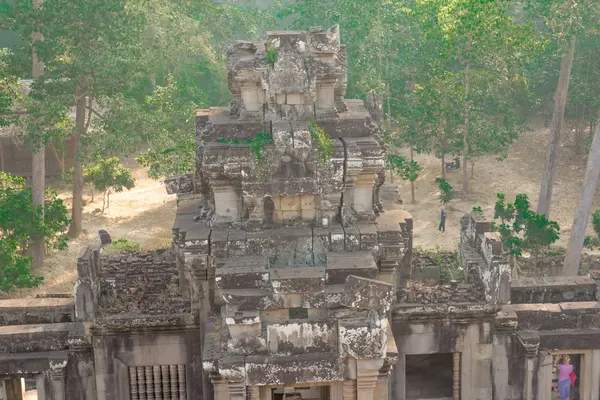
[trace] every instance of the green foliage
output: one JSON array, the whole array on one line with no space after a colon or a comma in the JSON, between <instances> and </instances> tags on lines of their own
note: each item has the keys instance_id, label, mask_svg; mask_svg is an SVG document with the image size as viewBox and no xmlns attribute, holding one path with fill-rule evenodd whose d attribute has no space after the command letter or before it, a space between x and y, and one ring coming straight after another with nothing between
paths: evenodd
<instances>
[{"instance_id":1,"label":"green foliage","mask_svg":"<svg viewBox=\"0 0 600 400\"><path fill-rule=\"evenodd\" d=\"M273 139L270 133L264 132L260 132L255 135L255 137L250 139L241 141L237 139L233 139L221 138L217 141L221 143L233 144L237 144L250 145L255 157L255 161L259 163L263 160L264 146L270 144L274 144Z\"/></svg>"},{"instance_id":2,"label":"green foliage","mask_svg":"<svg viewBox=\"0 0 600 400\"><path fill-rule=\"evenodd\" d=\"M277 48L273 42L269 42L266 46L266 56L264 62L268 65L273 65L278 60L279 52Z\"/></svg>"},{"instance_id":3,"label":"green foliage","mask_svg":"<svg viewBox=\"0 0 600 400\"><path fill-rule=\"evenodd\" d=\"M103 192L103 205L102 212L105 208L105 205L109 205L109 198L111 193L124 191L125 189L129 190L133 188L135 184L134 180L131 175L131 170L122 165L118 157L105 158L97 157L96 164L87 168L86 175L96 189Z\"/></svg>"},{"instance_id":4,"label":"green foliage","mask_svg":"<svg viewBox=\"0 0 600 400\"><path fill-rule=\"evenodd\" d=\"M30 269L31 257L26 256L25 252L32 242L34 237L43 237L47 248L60 250L65 248L67 243L64 233L70 222L67 216L67 210L62 201L55 192L47 191L44 206L33 207L31 188L25 185L25 180L0 171L0 290L6 292L14 288L36 287L44 278L32 275Z\"/></svg>"},{"instance_id":5,"label":"green foliage","mask_svg":"<svg viewBox=\"0 0 600 400\"><path fill-rule=\"evenodd\" d=\"M539 214L531 210L527 195L523 194L517 195L514 202L506 202L504 194L498 193L494 211L495 209L494 220L500 220L500 224L494 223L492 228L498 231L502 238L503 244L505 249L516 263L516 258L522 256L524 250L532 253L537 266L541 254L560 238L560 226L554 221L548 220L543 214Z\"/></svg>"},{"instance_id":6,"label":"green foliage","mask_svg":"<svg viewBox=\"0 0 600 400\"><path fill-rule=\"evenodd\" d=\"M481 206L475 206L473 207L472 208L472 212L475 213L481 213L483 212Z\"/></svg>"},{"instance_id":7,"label":"green foliage","mask_svg":"<svg viewBox=\"0 0 600 400\"><path fill-rule=\"evenodd\" d=\"M393 154L388 154L386 160L386 164L387 168L392 170L396 172L404 180L413 182L419 177L419 173L422 169L420 165L414 160L410 160L406 157L401 155Z\"/></svg>"},{"instance_id":8,"label":"green foliage","mask_svg":"<svg viewBox=\"0 0 600 400\"><path fill-rule=\"evenodd\" d=\"M0 48L0 127L9 125L16 122L16 117L8 115L12 110L17 94L17 85L18 85L16 77L9 70L9 66L12 54L9 48Z\"/></svg>"},{"instance_id":9,"label":"green foliage","mask_svg":"<svg viewBox=\"0 0 600 400\"><path fill-rule=\"evenodd\" d=\"M135 241L132 241L122 238L112 242L109 249L110 252L115 251L113 252L132 251L138 251L140 248L140 243Z\"/></svg>"},{"instance_id":10,"label":"green foliage","mask_svg":"<svg viewBox=\"0 0 600 400\"><path fill-rule=\"evenodd\" d=\"M440 178L436 178L436 184L437 182L440 190L440 202L445 205L451 201L454 197L455 193L453 187L448 183L446 179Z\"/></svg>"},{"instance_id":11,"label":"green foliage","mask_svg":"<svg viewBox=\"0 0 600 400\"><path fill-rule=\"evenodd\" d=\"M600 247L600 210L596 210L592 215L592 227L596 236L590 237L592 236L586 236L584 240L584 247L591 249Z\"/></svg>"},{"instance_id":12,"label":"green foliage","mask_svg":"<svg viewBox=\"0 0 600 400\"><path fill-rule=\"evenodd\" d=\"M333 141L331 137L321 128L315 120L311 120L308 126L308 129L311 135L312 140L316 144L318 160L322 162L329 162L333 154Z\"/></svg>"}]
</instances>

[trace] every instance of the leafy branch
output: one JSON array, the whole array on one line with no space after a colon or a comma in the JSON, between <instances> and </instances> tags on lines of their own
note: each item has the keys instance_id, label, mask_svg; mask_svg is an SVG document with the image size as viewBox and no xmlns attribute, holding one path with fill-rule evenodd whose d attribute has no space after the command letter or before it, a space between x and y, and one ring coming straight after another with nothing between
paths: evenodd
<instances>
[{"instance_id":1,"label":"leafy branch","mask_svg":"<svg viewBox=\"0 0 600 400\"><path fill-rule=\"evenodd\" d=\"M316 143L317 149L318 159L323 162L328 162L333 155L333 140L329 135L324 132L323 128L320 127L314 119L309 124L308 129L311 135L312 140Z\"/></svg>"},{"instance_id":2,"label":"leafy branch","mask_svg":"<svg viewBox=\"0 0 600 400\"><path fill-rule=\"evenodd\" d=\"M386 164L387 168L392 170L396 172L403 180L413 182L418 178L419 174L422 170L421 166L414 160L410 160L406 157L402 155L393 154L389 154L386 159Z\"/></svg>"},{"instance_id":3,"label":"leafy branch","mask_svg":"<svg viewBox=\"0 0 600 400\"><path fill-rule=\"evenodd\" d=\"M265 145L274 143L273 138L270 133L264 132L258 132L255 137L247 140L245 140L222 138L218 139L218 143L235 144L240 144L249 145L254 153L256 162L262 161L264 150Z\"/></svg>"},{"instance_id":4,"label":"leafy branch","mask_svg":"<svg viewBox=\"0 0 600 400\"><path fill-rule=\"evenodd\" d=\"M277 62L279 55L279 51L276 46L274 42L268 42L266 46L266 56L264 62L268 65L272 65L276 63L274 62Z\"/></svg>"},{"instance_id":5,"label":"leafy branch","mask_svg":"<svg viewBox=\"0 0 600 400\"><path fill-rule=\"evenodd\" d=\"M500 220L500 224L493 222L491 226L492 230L500 233L504 248L508 253L513 265L513 276L518 277L521 271L516 258L523 256L524 251L530 252L534 257L536 267L540 268L540 255L552 244L560 238L560 226L554 221L550 221L543 215L530 210L530 205L527 194L518 194L513 203L507 203L504 194L498 192L495 207L494 220Z\"/></svg>"},{"instance_id":6,"label":"leafy branch","mask_svg":"<svg viewBox=\"0 0 600 400\"><path fill-rule=\"evenodd\" d=\"M440 194L440 202L445 205L451 201L454 197L455 193L453 187L448 183L446 179L440 178L436 178L436 184L437 182L441 193Z\"/></svg>"}]
</instances>

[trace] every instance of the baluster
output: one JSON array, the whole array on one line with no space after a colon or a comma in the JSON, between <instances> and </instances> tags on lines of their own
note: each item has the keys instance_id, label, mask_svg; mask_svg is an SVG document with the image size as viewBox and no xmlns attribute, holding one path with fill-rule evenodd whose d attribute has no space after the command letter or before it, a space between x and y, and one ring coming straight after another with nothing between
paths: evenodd
<instances>
[{"instance_id":1,"label":"baluster","mask_svg":"<svg viewBox=\"0 0 600 400\"><path fill-rule=\"evenodd\" d=\"M131 400L139 400L138 391L138 387L136 369L135 367L129 367L128 370L129 370L130 388L130 396Z\"/></svg>"},{"instance_id":2,"label":"baluster","mask_svg":"<svg viewBox=\"0 0 600 400\"><path fill-rule=\"evenodd\" d=\"M147 400L146 395L146 389L145 374L144 367L135 367L137 375L138 387L138 391L139 399L142 400Z\"/></svg>"},{"instance_id":3,"label":"baluster","mask_svg":"<svg viewBox=\"0 0 600 400\"><path fill-rule=\"evenodd\" d=\"M171 396L170 385L169 373L169 369L167 365L163 365L159 368L161 368L162 383L163 391L163 398L167 400L170 400Z\"/></svg>"},{"instance_id":4,"label":"baluster","mask_svg":"<svg viewBox=\"0 0 600 400\"><path fill-rule=\"evenodd\" d=\"M150 366L146 366L145 368L144 366L146 381L146 386L147 400L155 400L154 397L154 387L153 382L152 367Z\"/></svg>"},{"instance_id":5,"label":"baluster","mask_svg":"<svg viewBox=\"0 0 600 400\"><path fill-rule=\"evenodd\" d=\"M178 365L177 368L178 368L178 372L179 390L180 400L187 400L186 383L185 365Z\"/></svg>"},{"instance_id":6,"label":"baluster","mask_svg":"<svg viewBox=\"0 0 600 400\"><path fill-rule=\"evenodd\" d=\"M153 372L154 386L154 395L156 400L161 400L163 399L162 394L162 388L161 375L160 366L153 366L152 368Z\"/></svg>"},{"instance_id":7,"label":"baluster","mask_svg":"<svg viewBox=\"0 0 600 400\"><path fill-rule=\"evenodd\" d=\"M179 400L178 380L177 367L176 365L169 365L171 390L171 400Z\"/></svg>"}]
</instances>

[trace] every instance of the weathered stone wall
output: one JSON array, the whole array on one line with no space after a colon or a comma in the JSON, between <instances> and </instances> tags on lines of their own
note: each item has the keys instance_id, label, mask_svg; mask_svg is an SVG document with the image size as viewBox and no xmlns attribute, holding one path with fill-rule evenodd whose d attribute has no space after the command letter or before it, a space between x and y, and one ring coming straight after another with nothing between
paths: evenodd
<instances>
[{"instance_id":1,"label":"weathered stone wall","mask_svg":"<svg viewBox=\"0 0 600 400\"><path fill-rule=\"evenodd\" d=\"M106 315L126 312L131 313L158 314L183 313L190 311L190 302L183 297L179 286L178 271L174 252L170 249L162 249L148 252L126 251L115 253L111 251L107 252L101 247L92 246L78 259L79 280L76 285L76 298L78 314L85 314L89 318L96 316L97 312Z\"/></svg>"},{"instance_id":2,"label":"weathered stone wall","mask_svg":"<svg viewBox=\"0 0 600 400\"><path fill-rule=\"evenodd\" d=\"M511 303L515 304L526 303L546 303L577 302L595 301L597 297L597 290L596 281L590 277L582 276L576 276L574 277L542 277L513 279L511 286Z\"/></svg>"},{"instance_id":3,"label":"weathered stone wall","mask_svg":"<svg viewBox=\"0 0 600 400\"><path fill-rule=\"evenodd\" d=\"M467 283L471 283L479 281L484 285L486 301L499 304L505 304L510 302L511 269L506 256L503 252L502 243L497 232L490 232L491 226L491 220L487 218L481 213L472 213L464 216L461 220L461 234L459 248L459 260L465 272Z\"/></svg>"},{"instance_id":4,"label":"weathered stone wall","mask_svg":"<svg viewBox=\"0 0 600 400\"><path fill-rule=\"evenodd\" d=\"M94 337L94 357L96 370L97 400L122 399L130 398L131 371L130 367L135 367L143 373L140 378L158 385L161 391L163 386L163 374L155 375L156 371L160 371L174 367L181 370L181 376L171 393L176 394L185 391L187 399L202 399L202 384L199 378L202 374L201 354L202 350L199 328L195 321L184 318L167 318L155 317L153 321L124 319L120 321L113 320L103 327L98 326L92 329ZM154 387L149 387L151 393L158 393ZM171 382L165 380L171 391ZM183 389L179 384L183 383Z\"/></svg>"},{"instance_id":5,"label":"weathered stone wall","mask_svg":"<svg viewBox=\"0 0 600 400\"><path fill-rule=\"evenodd\" d=\"M20 299L0 300L0 326L9 325L42 324L72 322L74 321L74 302L72 298L38 298L34 299Z\"/></svg>"}]
</instances>

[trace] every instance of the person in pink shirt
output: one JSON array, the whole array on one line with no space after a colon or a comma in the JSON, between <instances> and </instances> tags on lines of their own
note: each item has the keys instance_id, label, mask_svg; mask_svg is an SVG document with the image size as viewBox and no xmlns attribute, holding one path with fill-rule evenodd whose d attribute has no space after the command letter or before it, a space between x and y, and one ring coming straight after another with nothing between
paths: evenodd
<instances>
[{"instance_id":1,"label":"person in pink shirt","mask_svg":"<svg viewBox=\"0 0 600 400\"><path fill-rule=\"evenodd\" d=\"M573 372L574 368L572 364L570 364L570 357L567 355L559 355L557 359L557 364L558 386L560 395L562 400L569 400L570 396L571 379L570 376Z\"/></svg>"}]
</instances>

